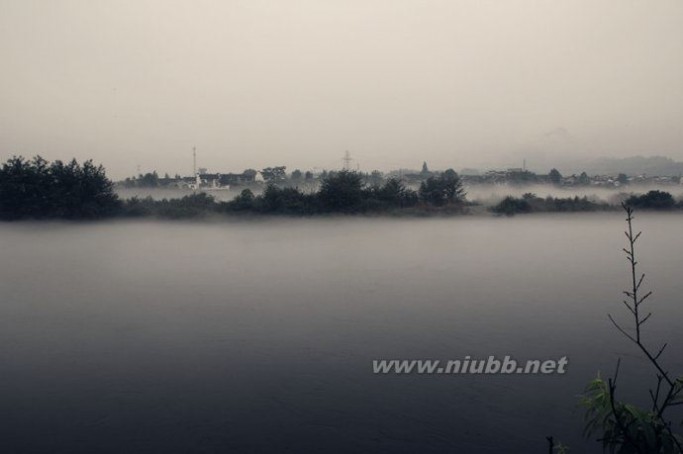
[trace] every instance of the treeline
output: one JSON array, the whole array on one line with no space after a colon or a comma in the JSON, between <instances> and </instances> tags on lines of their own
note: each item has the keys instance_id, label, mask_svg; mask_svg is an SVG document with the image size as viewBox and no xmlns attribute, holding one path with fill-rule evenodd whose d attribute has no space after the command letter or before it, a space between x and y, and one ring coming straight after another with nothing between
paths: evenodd
<instances>
[{"instance_id":1,"label":"treeline","mask_svg":"<svg viewBox=\"0 0 683 454\"><path fill-rule=\"evenodd\" d=\"M417 191L408 188L398 179L390 178L380 185L366 185L361 175L356 171L330 172L322 181L320 188L315 192L304 192L295 187L280 187L274 184L268 184L261 195L256 195L249 189L244 190L232 200L227 202L217 202L211 196L201 193L177 199L154 200L150 198L141 199L135 198L126 201L122 208L122 215L136 217L190 218L203 216L211 213L220 214L261 214L307 216L321 214L360 214L399 213L407 211L417 213L435 212L450 213L458 213L463 211L466 205L465 193L458 175L452 170L447 171L436 177L431 177L424 182Z\"/></svg>"},{"instance_id":2,"label":"treeline","mask_svg":"<svg viewBox=\"0 0 683 454\"><path fill-rule=\"evenodd\" d=\"M80 164L75 160L65 163L61 161L48 162L39 157L28 160L21 157L12 157L0 167L0 220L36 219L95 219L113 217L195 218L213 214L232 215L281 215L304 216L323 214L403 214L418 215L462 213L469 206L461 179L452 169L437 174L433 173L421 183L417 191L407 187L400 179L394 178L369 183L366 177L358 172L348 170L327 173L316 191L303 191L295 186L268 184L262 194L256 195L247 188L231 201L221 202L203 193L176 199L153 200L153 198L120 200L114 191L113 184L106 176L104 168L89 161ZM542 198L529 193L521 197L507 197L489 209L494 213L508 215L521 213L597 211L615 209L615 205L582 197L557 198L551 197ZM666 210L683 209L683 202L678 202L667 192L655 190L642 195L630 195L625 201L626 205L643 210Z\"/></svg>"},{"instance_id":3,"label":"treeline","mask_svg":"<svg viewBox=\"0 0 683 454\"><path fill-rule=\"evenodd\" d=\"M122 204L113 190L112 182L106 177L104 168L87 161L81 165L75 160L65 163L59 160L49 163L40 157L29 160L19 157L12 157L0 167L0 219L8 220L23 219L94 219L113 216L121 212Z\"/></svg>"},{"instance_id":4,"label":"treeline","mask_svg":"<svg viewBox=\"0 0 683 454\"><path fill-rule=\"evenodd\" d=\"M586 197L575 197L559 198L551 197L541 198L532 193L528 193L519 198L510 196L506 197L496 205L491 208L491 211L498 214L511 215L538 212L562 212L595 211L611 209L607 203L591 201Z\"/></svg>"},{"instance_id":5,"label":"treeline","mask_svg":"<svg viewBox=\"0 0 683 454\"><path fill-rule=\"evenodd\" d=\"M360 173L352 171L329 172L316 192L304 192L296 187L282 187L269 183L262 194L257 196L248 188L230 202L218 202L212 197L202 193L177 199L154 200L150 198L119 200L102 166L95 166L90 160L80 165L75 159L66 164L60 161L50 163L39 157L29 160L19 157L13 157L3 164L0 170L0 219L8 220L25 219L95 219L109 217L136 217L193 218L215 213L224 214L268 214L291 215L386 213L403 210L452 213L462 211L466 204L465 193L459 176L451 169L425 180L416 192L399 180L392 177L381 184L368 185Z\"/></svg>"},{"instance_id":6,"label":"treeline","mask_svg":"<svg viewBox=\"0 0 683 454\"><path fill-rule=\"evenodd\" d=\"M631 195L625 202L625 204L633 208L649 210L662 210L683 209L683 200L677 203L671 194L667 192L658 190L652 190L645 194L641 195Z\"/></svg>"},{"instance_id":7,"label":"treeline","mask_svg":"<svg viewBox=\"0 0 683 454\"><path fill-rule=\"evenodd\" d=\"M615 210L621 207L615 205L611 205L603 201L591 200L587 197L574 197L562 198L550 197L542 198L528 192L521 197L508 196L489 210L495 213L509 215L542 212L581 212ZM624 202L625 205L642 210L666 210L683 209L683 201L677 202L670 193L658 190L652 190L645 194L628 196Z\"/></svg>"}]
</instances>

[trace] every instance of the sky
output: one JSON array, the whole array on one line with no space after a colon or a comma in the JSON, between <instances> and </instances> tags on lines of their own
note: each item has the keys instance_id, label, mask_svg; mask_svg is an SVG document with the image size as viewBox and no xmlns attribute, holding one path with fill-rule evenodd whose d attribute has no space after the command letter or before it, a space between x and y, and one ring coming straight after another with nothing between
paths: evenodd
<instances>
[{"instance_id":1,"label":"sky","mask_svg":"<svg viewBox=\"0 0 683 454\"><path fill-rule=\"evenodd\" d=\"M148 171L191 174L193 146L197 148L198 165L220 173L277 165L306 169L340 168L346 149L361 170L419 168L424 160L432 169L473 167L520 166L524 158L531 169L574 157L601 156L664 155L683 160L683 2L678 0L538 0L0 0L0 160L15 155L41 155L47 159L91 159L104 165L114 179Z\"/></svg>"}]
</instances>

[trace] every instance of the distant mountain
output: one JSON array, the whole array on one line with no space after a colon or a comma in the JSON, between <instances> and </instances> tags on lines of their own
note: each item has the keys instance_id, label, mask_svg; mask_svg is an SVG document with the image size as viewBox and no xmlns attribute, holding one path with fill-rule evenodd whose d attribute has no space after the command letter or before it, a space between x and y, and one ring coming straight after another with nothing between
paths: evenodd
<instances>
[{"instance_id":1,"label":"distant mountain","mask_svg":"<svg viewBox=\"0 0 683 454\"><path fill-rule=\"evenodd\" d=\"M615 175L619 173L623 173L630 176L644 174L651 176L680 176L683 172L683 162L675 161L671 158L660 156L652 156L650 157L638 156L623 158L600 158L558 166L558 169L564 174L579 173L583 171L590 175L605 174Z\"/></svg>"}]
</instances>

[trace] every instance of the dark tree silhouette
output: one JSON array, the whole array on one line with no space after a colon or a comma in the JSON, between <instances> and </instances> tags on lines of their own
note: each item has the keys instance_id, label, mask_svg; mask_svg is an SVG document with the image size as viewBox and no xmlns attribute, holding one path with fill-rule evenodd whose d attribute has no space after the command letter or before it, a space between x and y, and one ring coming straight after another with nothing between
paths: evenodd
<instances>
[{"instance_id":1,"label":"dark tree silhouette","mask_svg":"<svg viewBox=\"0 0 683 454\"><path fill-rule=\"evenodd\" d=\"M442 206L451 203L459 204L464 202L466 194L461 181L456 172L452 169L448 169L437 177L430 177L420 184L419 195L422 200L427 203L436 206Z\"/></svg>"},{"instance_id":2,"label":"dark tree silhouette","mask_svg":"<svg viewBox=\"0 0 683 454\"><path fill-rule=\"evenodd\" d=\"M103 167L94 165L90 160L80 165L75 159L66 164L61 161L50 163L38 156L29 161L21 157L12 157L0 167L0 219L32 219L53 218L76 219L94 219L117 214L121 204L114 192L112 182L107 178Z\"/></svg>"},{"instance_id":3,"label":"dark tree silhouette","mask_svg":"<svg viewBox=\"0 0 683 454\"><path fill-rule=\"evenodd\" d=\"M560 172L557 169L553 168L549 173L549 178L550 182L556 185L560 184L562 180L562 176Z\"/></svg>"},{"instance_id":4,"label":"dark tree silhouette","mask_svg":"<svg viewBox=\"0 0 683 454\"><path fill-rule=\"evenodd\" d=\"M284 181L286 180L286 166L278 166L276 167L270 167L264 168L261 172L265 181L274 183Z\"/></svg>"},{"instance_id":5,"label":"dark tree silhouette","mask_svg":"<svg viewBox=\"0 0 683 454\"><path fill-rule=\"evenodd\" d=\"M626 205L634 208L658 210L666 210L674 208L676 202L670 193L663 191L653 190L641 196L633 195L626 200Z\"/></svg>"},{"instance_id":6,"label":"dark tree silhouette","mask_svg":"<svg viewBox=\"0 0 683 454\"><path fill-rule=\"evenodd\" d=\"M578 184L581 185L585 186L590 185L590 179L586 172L585 171L581 173L578 179Z\"/></svg>"},{"instance_id":7,"label":"dark tree silhouette","mask_svg":"<svg viewBox=\"0 0 683 454\"><path fill-rule=\"evenodd\" d=\"M363 198L363 188L362 177L358 172L343 170L330 175L323 179L321 187L319 191L318 196L325 210L341 212L352 212L360 210Z\"/></svg>"}]
</instances>

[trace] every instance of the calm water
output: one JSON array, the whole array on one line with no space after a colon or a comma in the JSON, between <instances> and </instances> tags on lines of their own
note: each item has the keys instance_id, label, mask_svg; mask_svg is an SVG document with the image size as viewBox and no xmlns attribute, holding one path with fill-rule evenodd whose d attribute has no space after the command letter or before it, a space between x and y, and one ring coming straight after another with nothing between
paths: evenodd
<instances>
[{"instance_id":1,"label":"calm water","mask_svg":"<svg viewBox=\"0 0 683 454\"><path fill-rule=\"evenodd\" d=\"M0 224L0 453L133 453L304 452L451 453L546 452L545 436L551 434L573 447L573 452L599 452L598 444L583 442L577 396L599 369L610 375L617 356L623 357L621 395L628 396L651 375L635 351L610 325L605 315L610 311L625 318L619 292L628 284L627 267L620 250L623 245L623 216L612 213L581 216L404 220L290 220L220 223ZM666 357L672 370L683 371L682 242L683 216L641 214L636 223L644 230L639 257L655 294L651 302L655 314L646 333L653 342L665 338L672 346ZM570 357L568 373L563 376L373 376L370 361L380 358L454 358L509 354L521 359Z\"/></svg>"}]
</instances>

